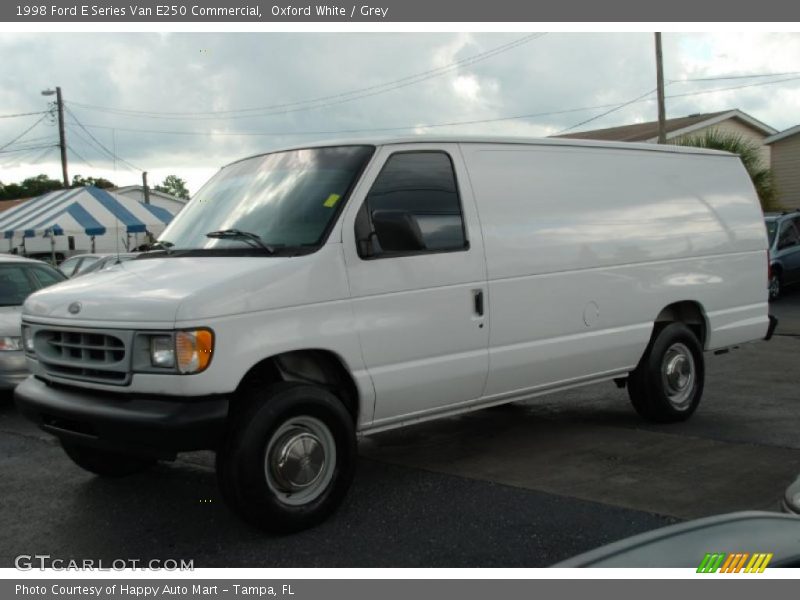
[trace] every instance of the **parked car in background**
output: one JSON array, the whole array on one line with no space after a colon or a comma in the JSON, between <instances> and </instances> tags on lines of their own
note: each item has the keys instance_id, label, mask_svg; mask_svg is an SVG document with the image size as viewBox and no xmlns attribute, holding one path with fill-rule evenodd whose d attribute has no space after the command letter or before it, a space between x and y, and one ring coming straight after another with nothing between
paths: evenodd
<instances>
[{"instance_id":1,"label":"parked car in background","mask_svg":"<svg viewBox=\"0 0 800 600\"><path fill-rule=\"evenodd\" d=\"M115 265L135 258L139 254L135 253L122 253L120 254L111 254L100 257L87 267L80 269L80 271L72 276L82 276L93 272L97 272L111 267Z\"/></svg>"},{"instance_id":2,"label":"parked car in background","mask_svg":"<svg viewBox=\"0 0 800 600\"><path fill-rule=\"evenodd\" d=\"M21 307L27 296L33 292L66 279L60 271L40 261L5 254L0 260L0 389L5 390L13 388L27 376L28 372L21 342Z\"/></svg>"},{"instance_id":3,"label":"parked car in background","mask_svg":"<svg viewBox=\"0 0 800 600\"><path fill-rule=\"evenodd\" d=\"M65 255L60 252L25 252L24 257L33 259L47 263L52 266L55 267L60 264L65 260Z\"/></svg>"},{"instance_id":4,"label":"parked car in background","mask_svg":"<svg viewBox=\"0 0 800 600\"><path fill-rule=\"evenodd\" d=\"M770 264L769 291L769 300L775 300L780 296L784 287L800 283L800 210L791 213L771 214L765 215L765 223L768 235Z\"/></svg>"},{"instance_id":5,"label":"parked car in background","mask_svg":"<svg viewBox=\"0 0 800 600\"><path fill-rule=\"evenodd\" d=\"M748 511L712 516L676 524L623 539L556 564L554 568L693 568L699 573L745 573L762 572L768 567L797 568L800 564L800 519L784 514L760 511Z\"/></svg>"},{"instance_id":6,"label":"parked car in background","mask_svg":"<svg viewBox=\"0 0 800 600\"><path fill-rule=\"evenodd\" d=\"M93 253L72 256L59 265L59 269L68 277L73 277L91 272L98 271L114 264L134 258L138 254L134 253Z\"/></svg>"},{"instance_id":7,"label":"parked car in background","mask_svg":"<svg viewBox=\"0 0 800 600\"><path fill-rule=\"evenodd\" d=\"M99 254L81 254L72 256L61 263L58 266L62 273L68 277L73 277L96 262L103 255Z\"/></svg>"}]
</instances>

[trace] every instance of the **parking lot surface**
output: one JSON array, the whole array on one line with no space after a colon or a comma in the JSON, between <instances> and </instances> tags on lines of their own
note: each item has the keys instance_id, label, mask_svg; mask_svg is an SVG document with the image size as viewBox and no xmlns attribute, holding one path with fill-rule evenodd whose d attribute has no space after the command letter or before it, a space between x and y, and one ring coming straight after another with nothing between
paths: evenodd
<instances>
[{"instance_id":1,"label":"parking lot surface","mask_svg":"<svg viewBox=\"0 0 800 600\"><path fill-rule=\"evenodd\" d=\"M58 558L129 559L174 558L194 559L196 567L339 567L535 567L546 566L599 545L674 522L722 512L753 509L777 510L783 490L800 472L800 377L797 357L800 350L800 291L791 291L771 308L781 321L776 338L767 343L750 344L722 356L707 355L707 380L703 403L689 422L670 425L647 425L631 410L626 393L610 384L595 385L531 401L382 434L361 440L359 474L344 504L332 519L315 529L290 536L269 536L252 530L229 513L218 496L210 453L193 453L139 475L119 480L100 480L80 470L65 457L53 439L18 417L9 396L0 401L0 472L4 477L0 517L0 566L10 567L19 554L48 554Z\"/></svg>"}]
</instances>

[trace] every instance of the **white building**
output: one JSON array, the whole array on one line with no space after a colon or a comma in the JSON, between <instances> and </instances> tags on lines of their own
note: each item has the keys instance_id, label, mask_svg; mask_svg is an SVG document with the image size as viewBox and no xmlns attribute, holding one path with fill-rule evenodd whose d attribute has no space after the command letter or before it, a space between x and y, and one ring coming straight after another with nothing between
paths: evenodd
<instances>
[{"instance_id":1,"label":"white building","mask_svg":"<svg viewBox=\"0 0 800 600\"><path fill-rule=\"evenodd\" d=\"M149 199L151 204L165 209L174 215L178 213L188 201L157 190L149 189ZM144 188L140 185L131 185L114 189L113 192L124 197L131 198L143 203L145 202Z\"/></svg>"}]
</instances>

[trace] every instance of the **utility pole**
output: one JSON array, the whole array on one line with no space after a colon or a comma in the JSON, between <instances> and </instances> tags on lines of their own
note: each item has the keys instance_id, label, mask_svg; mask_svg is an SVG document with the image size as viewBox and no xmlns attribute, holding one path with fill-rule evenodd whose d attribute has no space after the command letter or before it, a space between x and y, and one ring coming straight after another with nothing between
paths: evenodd
<instances>
[{"instance_id":1,"label":"utility pole","mask_svg":"<svg viewBox=\"0 0 800 600\"><path fill-rule=\"evenodd\" d=\"M663 63L661 37L661 33L656 31L655 36L656 66L657 74L658 121L658 144L666 144L665 106L664 89Z\"/></svg>"},{"instance_id":2,"label":"utility pole","mask_svg":"<svg viewBox=\"0 0 800 600\"><path fill-rule=\"evenodd\" d=\"M64 188L68 188L70 184L69 181L67 167L67 149L65 133L64 114L64 106L61 88L57 86L54 90L45 90L40 93L45 96L56 95L56 99L59 133L59 142L61 158L63 183Z\"/></svg>"},{"instance_id":3,"label":"utility pole","mask_svg":"<svg viewBox=\"0 0 800 600\"><path fill-rule=\"evenodd\" d=\"M144 204L150 204L150 197L146 170L142 174L142 178L144 198Z\"/></svg>"}]
</instances>

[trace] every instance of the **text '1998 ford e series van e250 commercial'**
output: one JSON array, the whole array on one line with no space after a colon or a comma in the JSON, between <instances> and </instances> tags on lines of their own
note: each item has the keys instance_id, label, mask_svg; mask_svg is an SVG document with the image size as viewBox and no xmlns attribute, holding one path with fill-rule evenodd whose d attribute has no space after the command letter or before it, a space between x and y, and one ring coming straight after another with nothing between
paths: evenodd
<instances>
[{"instance_id":1,"label":"text '1998 ford e series van e250 commercial'","mask_svg":"<svg viewBox=\"0 0 800 600\"><path fill-rule=\"evenodd\" d=\"M269 531L293 531L321 522L342 500L354 474L357 436L606 380L626 384L634 408L647 419L663 422L687 420L700 403L704 380L704 353L771 336L776 321L767 314L767 240L761 209L747 172L734 154L677 147L554 140L413 138L310 146L256 156L228 165L209 181L161 235L159 249L105 271L36 292L23 306L23 343L32 375L17 388L16 401L22 413L59 438L68 456L80 466L103 477L129 474L182 451L213 448L222 496L239 515Z\"/></svg>"}]
</instances>

